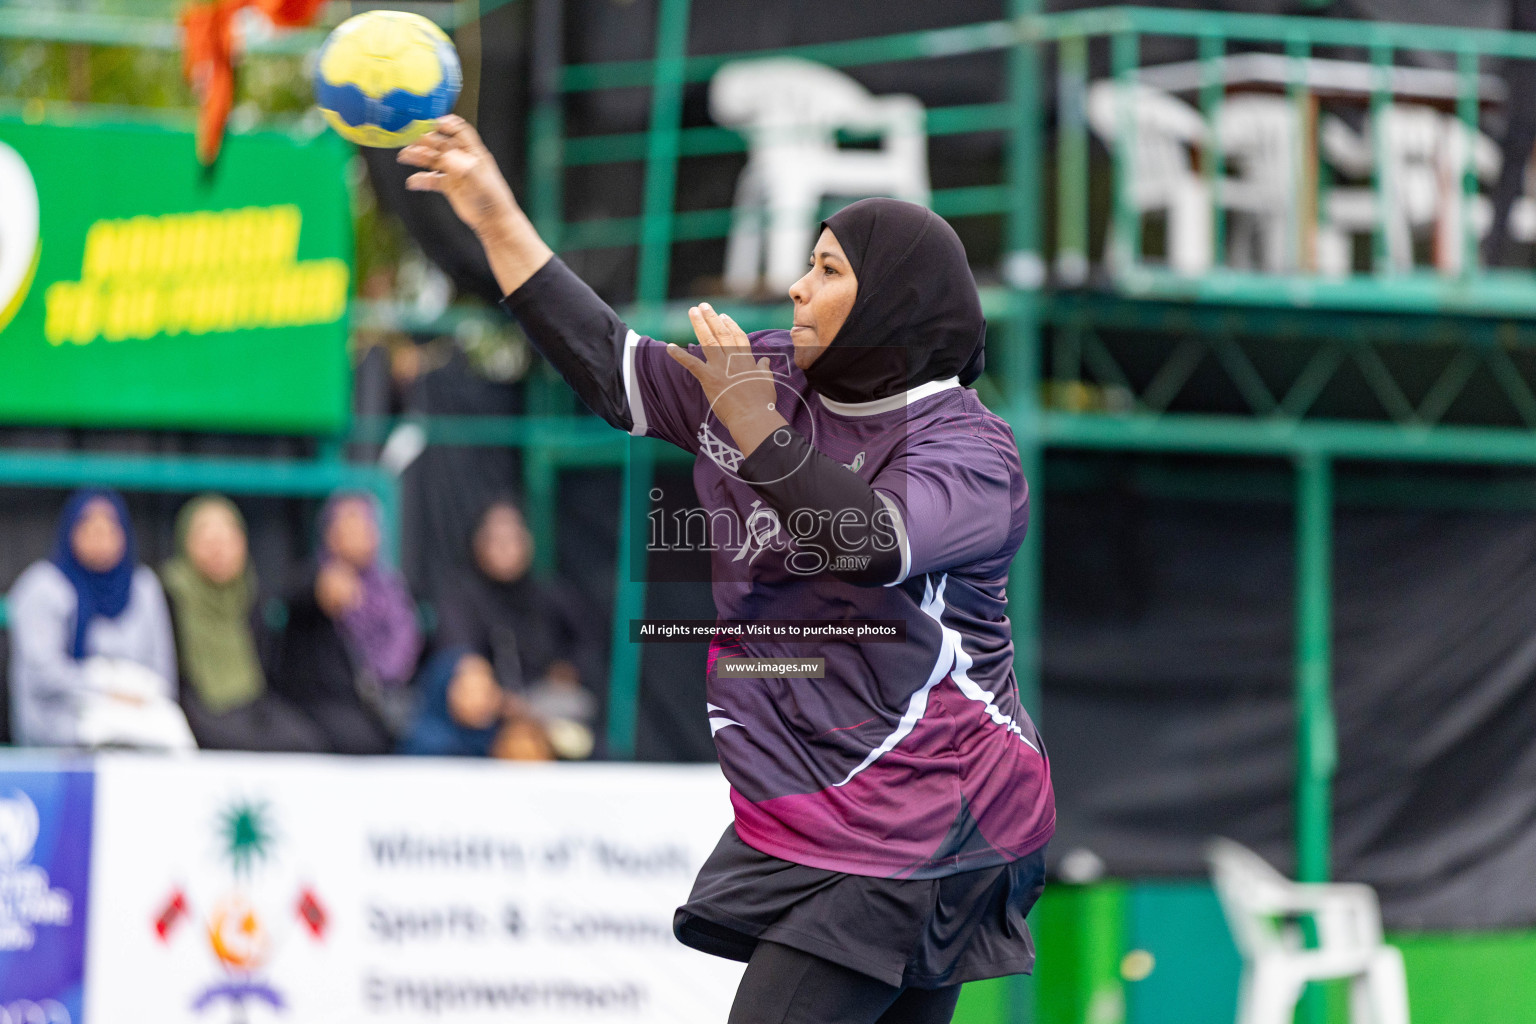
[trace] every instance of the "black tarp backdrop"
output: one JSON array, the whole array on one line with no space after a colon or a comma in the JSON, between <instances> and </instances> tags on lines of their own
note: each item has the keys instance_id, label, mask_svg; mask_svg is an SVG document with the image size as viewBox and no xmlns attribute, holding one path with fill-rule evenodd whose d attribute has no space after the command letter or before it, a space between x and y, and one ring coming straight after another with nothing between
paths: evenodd
<instances>
[{"instance_id":1,"label":"black tarp backdrop","mask_svg":"<svg viewBox=\"0 0 1536 1024\"><path fill-rule=\"evenodd\" d=\"M1290 506L1154 500L1121 487L1050 495L1045 512L1044 730L1061 811L1054 856L1083 847L1099 855L1113 876L1200 876L1205 837L1221 833L1249 844L1286 871L1293 867L1294 709L1293 701L1294 521ZM1388 925L1403 928L1500 927L1536 924L1536 571L1536 514L1343 509L1335 517L1334 681L1340 755L1335 791L1334 874L1378 887Z\"/></svg>"}]
</instances>

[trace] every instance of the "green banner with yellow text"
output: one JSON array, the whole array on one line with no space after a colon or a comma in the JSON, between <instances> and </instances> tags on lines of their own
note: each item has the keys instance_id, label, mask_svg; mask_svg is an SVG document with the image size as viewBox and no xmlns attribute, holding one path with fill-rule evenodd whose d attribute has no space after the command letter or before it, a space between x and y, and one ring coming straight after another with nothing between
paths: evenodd
<instances>
[{"instance_id":1,"label":"green banner with yellow text","mask_svg":"<svg viewBox=\"0 0 1536 1024\"><path fill-rule=\"evenodd\" d=\"M344 170L350 150L329 133L302 139L278 132L232 135L215 169L206 175L195 159L191 134L147 125L31 123L0 117L0 423L171 428L329 434L345 429L351 393L346 334L352 258L350 210Z\"/></svg>"}]
</instances>

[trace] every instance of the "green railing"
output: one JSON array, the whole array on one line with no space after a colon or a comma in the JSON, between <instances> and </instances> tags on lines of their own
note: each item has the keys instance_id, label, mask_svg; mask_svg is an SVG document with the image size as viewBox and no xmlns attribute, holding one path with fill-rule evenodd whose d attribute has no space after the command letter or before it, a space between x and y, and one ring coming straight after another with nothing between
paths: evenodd
<instances>
[{"instance_id":1,"label":"green railing","mask_svg":"<svg viewBox=\"0 0 1536 1024\"><path fill-rule=\"evenodd\" d=\"M189 495L210 491L239 495L310 498L323 498L338 490L364 491L379 499L384 555L392 562L399 562L400 512L398 480L379 468L342 462L338 446L330 444L313 460L237 458L103 453L0 450L0 488L54 488L107 487L133 492L179 493ZM0 594L0 629L8 623L5 599Z\"/></svg>"},{"instance_id":2,"label":"green railing","mask_svg":"<svg viewBox=\"0 0 1536 1024\"><path fill-rule=\"evenodd\" d=\"M540 98L531 144L529 206L539 228L561 251L639 245L639 281L635 296L642 307L658 306L666 300L671 243L725 237L730 231L731 209L675 211L674 200L679 160L746 151L746 142L738 132L715 126L681 126L681 94L685 85L707 81L726 61L764 56L791 55L839 67L930 59L1008 50L1020 40L1020 24L1006 21L837 43L703 56L685 55L683 48L689 4L680 0L662 0L656 59L563 67L552 91ZM640 216L568 222L561 215L564 168L641 161L646 164L645 185ZM651 125L646 131L564 138L561 96L648 85L653 93ZM1014 106L1005 100L928 109L927 133L938 137L977 132L1004 132L1011 128ZM946 217L1001 215L1010 210L1011 192L1001 180L995 184L934 190L932 208Z\"/></svg>"},{"instance_id":3,"label":"green railing","mask_svg":"<svg viewBox=\"0 0 1536 1024\"><path fill-rule=\"evenodd\" d=\"M0 488L49 488L108 487L128 491L192 494L211 490L240 495L319 498L338 490L358 490L372 494L380 501L385 554L392 561L399 561L399 482L379 468L342 461L335 445L314 459L227 458L181 455L120 454L17 450L0 451Z\"/></svg>"},{"instance_id":4,"label":"green railing","mask_svg":"<svg viewBox=\"0 0 1536 1024\"><path fill-rule=\"evenodd\" d=\"M1056 180L1057 269L1067 280L1081 280L1094 255L1089 251L1089 130L1085 113L1090 45L1101 40L1108 48L1111 78L1126 87L1142 78L1141 45L1148 36L1186 39L1198 54L1198 108L1206 125L1216 125L1227 89L1221 78L1222 61L1229 53L1263 47L1284 52L1289 72L1282 88L1292 104L1302 136L1299 191L1317 199L1322 166L1317 135L1317 94L1309 84L1307 62L1321 47L1359 50L1366 58L1371 86L1356 98L1369 109L1374 126L1393 99L1391 75L1403 50L1438 54L1455 67L1454 88L1438 98L1471 134L1478 130L1486 58L1536 59L1536 34L1339 20L1127 7L1083 11L1032 20L1027 31L1034 38L1055 43L1058 49ZM1120 286L1130 291L1193 300L1393 309L1456 309L1529 315L1536 311L1536 280L1528 274L1491 273L1479 265L1473 201L1479 184L1470 159L1463 159L1459 177L1461 195L1459 272L1394 274L1388 265L1385 218L1377 215L1368 274L1333 281L1305 273L1286 275L1239 273L1220 268L1197 277L1182 277L1147 266L1140 255L1141 222L1131 194L1135 121L1125 108L1113 147L1113 268ZM1219 135L1212 130L1202 148L1201 163L1213 206L1215 248L1219 256L1225 227L1218 172L1224 164ZM1376 173L1371 181L1379 211L1386 204L1380 170L1386 163L1384 132L1370 132ZM1318 224L1319 209L1303 209L1294 224L1293 253L1304 249ZM1129 108L1128 91L1121 89L1122 107Z\"/></svg>"}]
</instances>

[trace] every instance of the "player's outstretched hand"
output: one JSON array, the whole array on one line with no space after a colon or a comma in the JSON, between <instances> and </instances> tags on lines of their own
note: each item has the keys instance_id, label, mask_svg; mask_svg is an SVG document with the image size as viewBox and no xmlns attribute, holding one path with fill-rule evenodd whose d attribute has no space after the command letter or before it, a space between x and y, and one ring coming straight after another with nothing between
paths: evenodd
<instances>
[{"instance_id":1,"label":"player's outstretched hand","mask_svg":"<svg viewBox=\"0 0 1536 1024\"><path fill-rule=\"evenodd\" d=\"M774 377L766 357L754 360L747 334L730 318L717 313L706 302L689 309L690 322L704 354L702 360L678 346L668 346L667 353L699 381L714 412L731 434L744 454L749 454L763 438L785 424L784 418L775 410L776 392Z\"/></svg>"},{"instance_id":2,"label":"player's outstretched hand","mask_svg":"<svg viewBox=\"0 0 1536 1024\"><path fill-rule=\"evenodd\" d=\"M397 158L400 163L422 169L407 178L407 188L419 191L435 191L447 197L455 212L464 222L482 236L504 221L517 207L510 187L474 127L459 116L450 114L439 119L434 130L400 151Z\"/></svg>"}]
</instances>

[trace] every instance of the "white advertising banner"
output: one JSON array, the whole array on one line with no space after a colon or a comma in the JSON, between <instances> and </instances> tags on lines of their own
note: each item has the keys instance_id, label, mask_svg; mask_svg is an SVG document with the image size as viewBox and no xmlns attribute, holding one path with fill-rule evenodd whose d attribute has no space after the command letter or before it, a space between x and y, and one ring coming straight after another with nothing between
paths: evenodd
<instances>
[{"instance_id":1,"label":"white advertising banner","mask_svg":"<svg viewBox=\"0 0 1536 1024\"><path fill-rule=\"evenodd\" d=\"M404 1020L718 1024L725 1019L742 966L685 949L671 934L671 913L686 898L694 875L731 818L726 784L714 766L562 765L202 754L192 758L109 755L96 759L94 848L84 1005L88 1024L261 1024L270 1020L326 1024Z\"/></svg>"}]
</instances>

